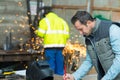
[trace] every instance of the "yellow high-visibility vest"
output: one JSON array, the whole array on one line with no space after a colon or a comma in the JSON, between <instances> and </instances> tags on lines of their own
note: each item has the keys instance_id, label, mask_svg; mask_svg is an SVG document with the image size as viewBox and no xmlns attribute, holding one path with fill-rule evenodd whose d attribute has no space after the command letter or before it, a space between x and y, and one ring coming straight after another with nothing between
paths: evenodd
<instances>
[{"instance_id":1,"label":"yellow high-visibility vest","mask_svg":"<svg viewBox=\"0 0 120 80\"><path fill-rule=\"evenodd\" d=\"M68 25L62 18L58 17L55 13L51 12L50 13L46 15L46 17L42 19L39 23L39 27L37 31L36 29L36 34L40 37L44 38L44 45L45 49L47 47L64 47L68 38L69 38L69 29Z\"/></svg>"}]
</instances>

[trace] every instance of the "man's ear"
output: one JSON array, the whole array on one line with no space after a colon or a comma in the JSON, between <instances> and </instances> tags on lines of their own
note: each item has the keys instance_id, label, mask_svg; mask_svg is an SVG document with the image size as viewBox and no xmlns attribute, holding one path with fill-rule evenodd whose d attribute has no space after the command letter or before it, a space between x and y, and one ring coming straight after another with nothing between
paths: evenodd
<instances>
[{"instance_id":1,"label":"man's ear","mask_svg":"<svg viewBox=\"0 0 120 80\"><path fill-rule=\"evenodd\" d=\"M88 20L86 25L89 26L87 25L91 25L91 21L89 20Z\"/></svg>"},{"instance_id":2,"label":"man's ear","mask_svg":"<svg viewBox=\"0 0 120 80\"><path fill-rule=\"evenodd\" d=\"M88 19L87 24L91 24L91 21L89 20Z\"/></svg>"}]
</instances>

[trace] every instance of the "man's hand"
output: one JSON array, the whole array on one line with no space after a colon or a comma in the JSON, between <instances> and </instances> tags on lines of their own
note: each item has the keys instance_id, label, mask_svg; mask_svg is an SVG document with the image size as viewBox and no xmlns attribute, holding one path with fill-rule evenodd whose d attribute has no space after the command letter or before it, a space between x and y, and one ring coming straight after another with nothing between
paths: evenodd
<instances>
[{"instance_id":1,"label":"man's hand","mask_svg":"<svg viewBox=\"0 0 120 80\"><path fill-rule=\"evenodd\" d=\"M71 74L67 74L69 73L65 74L64 73L63 78L65 80L74 80L74 76Z\"/></svg>"},{"instance_id":2,"label":"man's hand","mask_svg":"<svg viewBox=\"0 0 120 80\"><path fill-rule=\"evenodd\" d=\"M34 33L37 34L38 32L38 30L35 30Z\"/></svg>"}]
</instances>

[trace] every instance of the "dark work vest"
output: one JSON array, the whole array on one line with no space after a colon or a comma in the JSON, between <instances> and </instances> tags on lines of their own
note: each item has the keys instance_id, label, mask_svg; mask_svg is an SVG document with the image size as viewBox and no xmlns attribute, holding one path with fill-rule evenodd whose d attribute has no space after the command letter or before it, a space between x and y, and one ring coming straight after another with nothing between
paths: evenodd
<instances>
[{"instance_id":1,"label":"dark work vest","mask_svg":"<svg viewBox=\"0 0 120 80\"><path fill-rule=\"evenodd\" d=\"M105 20L101 21L99 26L97 30L92 34L89 36L85 38L85 44L86 42L88 52L92 60L94 66L98 74L98 80L102 80L100 79L106 74L108 70L111 66L113 62L113 60L115 57L114 53L112 52L112 48L110 44L109 31L110 26L113 24L119 25L119 23L114 23L110 21L103 21ZM115 80L120 80L120 74L114 79Z\"/></svg>"}]
</instances>

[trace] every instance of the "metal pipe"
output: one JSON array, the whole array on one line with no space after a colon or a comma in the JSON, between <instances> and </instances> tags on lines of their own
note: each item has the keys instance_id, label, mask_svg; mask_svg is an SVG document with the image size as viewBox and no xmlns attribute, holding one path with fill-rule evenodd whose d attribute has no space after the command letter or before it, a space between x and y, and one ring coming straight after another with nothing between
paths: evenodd
<instances>
[{"instance_id":1,"label":"metal pipe","mask_svg":"<svg viewBox=\"0 0 120 80\"><path fill-rule=\"evenodd\" d=\"M91 0L88 0L87 3L87 12L89 12L90 14L91 10Z\"/></svg>"}]
</instances>

